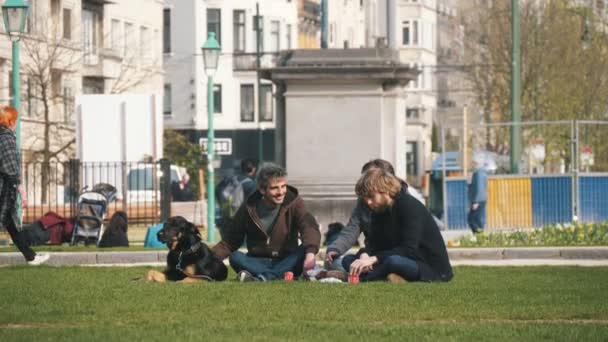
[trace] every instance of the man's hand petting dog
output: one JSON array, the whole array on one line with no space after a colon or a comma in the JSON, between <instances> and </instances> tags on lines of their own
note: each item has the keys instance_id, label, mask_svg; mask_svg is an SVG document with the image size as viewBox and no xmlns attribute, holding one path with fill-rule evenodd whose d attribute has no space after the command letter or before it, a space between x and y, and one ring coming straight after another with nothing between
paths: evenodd
<instances>
[{"instance_id":1,"label":"man's hand petting dog","mask_svg":"<svg viewBox=\"0 0 608 342\"><path fill-rule=\"evenodd\" d=\"M200 233L195 225L180 216L176 216L168 219L164 224L163 228L157 234L158 240L166 244L169 249L167 256L167 264L166 269L162 272L152 270L147 273L146 280L156 282L177 281L189 283L205 281L222 281L226 279L228 271L222 260L216 257L207 245L202 240Z\"/></svg>"}]
</instances>

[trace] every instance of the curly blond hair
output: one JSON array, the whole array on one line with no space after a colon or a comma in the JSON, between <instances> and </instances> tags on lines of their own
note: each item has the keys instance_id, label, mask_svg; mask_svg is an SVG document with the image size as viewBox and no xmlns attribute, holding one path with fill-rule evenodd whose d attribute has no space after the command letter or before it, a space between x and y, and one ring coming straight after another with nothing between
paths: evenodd
<instances>
[{"instance_id":1,"label":"curly blond hair","mask_svg":"<svg viewBox=\"0 0 608 342\"><path fill-rule=\"evenodd\" d=\"M376 193L388 193L393 199L401 191L401 183L398 178L385 170L379 169L370 169L364 173L359 179L355 187L355 192L359 198L367 198Z\"/></svg>"}]
</instances>

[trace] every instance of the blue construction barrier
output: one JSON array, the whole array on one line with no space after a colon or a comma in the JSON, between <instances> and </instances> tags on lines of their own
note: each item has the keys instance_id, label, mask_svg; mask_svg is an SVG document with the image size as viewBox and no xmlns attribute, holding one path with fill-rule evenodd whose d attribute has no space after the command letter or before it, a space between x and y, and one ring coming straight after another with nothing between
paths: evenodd
<instances>
[{"instance_id":1,"label":"blue construction barrier","mask_svg":"<svg viewBox=\"0 0 608 342\"><path fill-rule=\"evenodd\" d=\"M464 229L468 229L467 216L469 207L468 202L467 182L463 179L456 179L454 180L450 179L446 181L447 192L446 190L447 200L447 210L448 228L449 230Z\"/></svg>"},{"instance_id":2,"label":"blue construction barrier","mask_svg":"<svg viewBox=\"0 0 608 342\"><path fill-rule=\"evenodd\" d=\"M608 176L604 175L581 175L579 178L579 221L584 222L595 222L608 221Z\"/></svg>"},{"instance_id":3,"label":"blue construction barrier","mask_svg":"<svg viewBox=\"0 0 608 342\"><path fill-rule=\"evenodd\" d=\"M540 227L549 224L563 223L572 221L572 215L573 211L572 204L572 180L571 176L558 176L554 177L532 177L531 181L532 193L532 209L533 223L534 227Z\"/></svg>"},{"instance_id":4,"label":"blue construction barrier","mask_svg":"<svg viewBox=\"0 0 608 342\"><path fill-rule=\"evenodd\" d=\"M516 178L530 181L528 185L516 191L520 198L511 193L511 185L505 187L503 183L513 182L513 177L492 176L490 180L495 186L489 186L487 214L487 228L514 228L541 227L545 225L572 222L573 216L572 174L541 176L523 177ZM578 194L579 204L578 213L580 222L586 223L608 221L608 174L580 174L579 179ZM461 178L446 179L446 183L448 230L467 229L468 197L466 180ZM525 198L526 193L531 199L530 203L509 212L504 208L513 209L514 204L508 201L521 201L520 197ZM524 224L520 220L527 220ZM495 207L501 209L491 210Z\"/></svg>"}]
</instances>

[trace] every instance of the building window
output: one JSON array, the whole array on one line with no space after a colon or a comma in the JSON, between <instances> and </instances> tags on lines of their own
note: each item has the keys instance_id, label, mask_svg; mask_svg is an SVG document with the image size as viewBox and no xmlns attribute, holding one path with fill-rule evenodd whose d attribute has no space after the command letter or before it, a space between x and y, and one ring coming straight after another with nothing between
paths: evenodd
<instances>
[{"instance_id":1,"label":"building window","mask_svg":"<svg viewBox=\"0 0 608 342\"><path fill-rule=\"evenodd\" d=\"M410 67L419 71L419 73L417 77L408 83L407 88L412 89L420 89L423 81L423 77L424 69L423 71L419 64L415 63L410 63Z\"/></svg>"},{"instance_id":2,"label":"building window","mask_svg":"<svg viewBox=\"0 0 608 342\"><path fill-rule=\"evenodd\" d=\"M70 40L71 38L72 25L71 24L71 10L69 9L65 9L64 7L63 12L63 38L66 39Z\"/></svg>"},{"instance_id":3,"label":"building window","mask_svg":"<svg viewBox=\"0 0 608 342\"><path fill-rule=\"evenodd\" d=\"M74 93L72 88L64 85L63 90L63 95L62 93L64 109L63 107L64 117L64 123L69 123L73 122L74 98Z\"/></svg>"},{"instance_id":4,"label":"building window","mask_svg":"<svg viewBox=\"0 0 608 342\"><path fill-rule=\"evenodd\" d=\"M259 15L259 19L257 16L253 16L253 23L254 35L256 38L256 52L258 48L260 52L264 52L264 17ZM257 31L259 25L259 38L260 36L259 43L257 38L258 36Z\"/></svg>"},{"instance_id":5,"label":"building window","mask_svg":"<svg viewBox=\"0 0 608 342\"><path fill-rule=\"evenodd\" d=\"M406 120L417 120L420 118L419 115L419 109L417 108L406 108Z\"/></svg>"},{"instance_id":6,"label":"building window","mask_svg":"<svg viewBox=\"0 0 608 342\"><path fill-rule=\"evenodd\" d=\"M59 28L60 30L60 24L59 26L60 18L60 11L61 5L59 0L51 0L50 5L50 15L51 19L52 29L53 38L58 38L60 35Z\"/></svg>"},{"instance_id":7,"label":"building window","mask_svg":"<svg viewBox=\"0 0 608 342\"><path fill-rule=\"evenodd\" d=\"M242 84L240 87L240 102L241 122L254 122L254 88L253 84Z\"/></svg>"},{"instance_id":8,"label":"building window","mask_svg":"<svg viewBox=\"0 0 608 342\"><path fill-rule=\"evenodd\" d=\"M261 105L260 107L261 111L259 117L259 121L273 121L273 104L272 89L272 85L268 84L262 84L260 87L260 97Z\"/></svg>"},{"instance_id":9,"label":"building window","mask_svg":"<svg viewBox=\"0 0 608 342\"><path fill-rule=\"evenodd\" d=\"M409 179L409 176L414 176L418 174L418 150L417 152L418 142L408 141L406 144L406 174Z\"/></svg>"},{"instance_id":10,"label":"building window","mask_svg":"<svg viewBox=\"0 0 608 342\"><path fill-rule=\"evenodd\" d=\"M418 45L418 21L408 21L402 21L402 44L406 46L414 45Z\"/></svg>"},{"instance_id":11,"label":"building window","mask_svg":"<svg viewBox=\"0 0 608 342\"><path fill-rule=\"evenodd\" d=\"M286 27L286 49L292 49L292 26L291 24L287 24Z\"/></svg>"},{"instance_id":12,"label":"building window","mask_svg":"<svg viewBox=\"0 0 608 342\"><path fill-rule=\"evenodd\" d=\"M133 24L125 22L124 25L124 38L126 43L124 44L124 48L122 52L122 56L126 58L128 50L136 48L136 44Z\"/></svg>"},{"instance_id":13,"label":"building window","mask_svg":"<svg viewBox=\"0 0 608 342\"><path fill-rule=\"evenodd\" d=\"M29 12L26 19L26 25L25 32L28 33L35 33L35 24L37 12L37 8L36 3L38 2L32 1L30 4L28 12Z\"/></svg>"},{"instance_id":14,"label":"building window","mask_svg":"<svg viewBox=\"0 0 608 342\"><path fill-rule=\"evenodd\" d=\"M246 47L245 42L245 11L241 10L234 10L233 15L233 23L234 27L233 30L233 50L236 52L244 52Z\"/></svg>"},{"instance_id":15,"label":"building window","mask_svg":"<svg viewBox=\"0 0 608 342\"><path fill-rule=\"evenodd\" d=\"M151 50L150 43L151 42L150 31L147 27L143 26L140 27L139 44L139 53L140 61L147 63L150 63L149 59Z\"/></svg>"},{"instance_id":16,"label":"building window","mask_svg":"<svg viewBox=\"0 0 608 342\"><path fill-rule=\"evenodd\" d=\"M163 53L170 53L171 51L171 10L169 9L164 9L163 16Z\"/></svg>"},{"instance_id":17,"label":"building window","mask_svg":"<svg viewBox=\"0 0 608 342\"><path fill-rule=\"evenodd\" d=\"M214 113L222 113L222 87L223 86L215 84L213 89Z\"/></svg>"},{"instance_id":18,"label":"building window","mask_svg":"<svg viewBox=\"0 0 608 342\"><path fill-rule=\"evenodd\" d=\"M150 63L152 64L157 62L158 61L160 49L158 49L158 45L162 43L160 40L160 34L158 29L154 29L152 42L151 42L150 46L150 50L152 50L147 53L149 54L151 58Z\"/></svg>"},{"instance_id":19,"label":"building window","mask_svg":"<svg viewBox=\"0 0 608 342\"><path fill-rule=\"evenodd\" d=\"M270 31L271 43L271 47L270 47L272 52L276 52L280 51L280 22L278 21L273 21L275 20L271 21Z\"/></svg>"},{"instance_id":20,"label":"building window","mask_svg":"<svg viewBox=\"0 0 608 342\"><path fill-rule=\"evenodd\" d=\"M104 79L100 77L83 77L82 93L85 94L103 94L104 92Z\"/></svg>"},{"instance_id":21,"label":"building window","mask_svg":"<svg viewBox=\"0 0 608 342\"><path fill-rule=\"evenodd\" d=\"M216 39L220 45L222 45L221 40L221 9L207 9L207 36L211 32L215 32Z\"/></svg>"},{"instance_id":22,"label":"building window","mask_svg":"<svg viewBox=\"0 0 608 342\"><path fill-rule=\"evenodd\" d=\"M27 108L26 111L29 117L38 116L38 111L40 98L39 84L34 77L30 76L26 78L26 104Z\"/></svg>"},{"instance_id":23,"label":"building window","mask_svg":"<svg viewBox=\"0 0 608 342\"><path fill-rule=\"evenodd\" d=\"M172 88L170 83L165 83L167 84L164 84L163 107L163 112L165 116L171 116L172 112Z\"/></svg>"},{"instance_id":24,"label":"building window","mask_svg":"<svg viewBox=\"0 0 608 342\"><path fill-rule=\"evenodd\" d=\"M100 16L98 12L86 9L83 9L82 13L83 29L83 39L84 61L85 64L94 65L98 63L98 56L100 44L100 32L99 28L100 24Z\"/></svg>"},{"instance_id":25,"label":"building window","mask_svg":"<svg viewBox=\"0 0 608 342\"><path fill-rule=\"evenodd\" d=\"M61 96L62 88L62 75L61 71L56 69L52 69L50 74L51 78L51 85L52 97L59 97Z\"/></svg>"},{"instance_id":26,"label":"building window","mask_svg":"<svg viewBox=\"0 0 608 342\"><path fill-rule=\"evenodd\" d=\"M9 98L12 98L13 96L13 90L12 83L13 85L12 79L13 81L12 74L12 70L9 70L8 75L8 84L7 82L8 88L8 94Z\"/></svg>"},{"instance_id":27,"label":"building window","mask_svg":"<svg viewBox=\"0 0 608 342\"><path fill-rule=\"evenodd\" d=\"M119 20L113 19L111 21L111 49L117 52L121 52L121 23Z\"/></svg>"}]
</instances>

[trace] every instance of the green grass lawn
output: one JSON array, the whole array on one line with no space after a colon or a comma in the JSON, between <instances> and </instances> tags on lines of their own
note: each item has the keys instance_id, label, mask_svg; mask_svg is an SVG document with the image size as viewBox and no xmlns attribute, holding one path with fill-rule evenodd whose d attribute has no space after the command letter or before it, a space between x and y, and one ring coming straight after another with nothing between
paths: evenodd
<instances>
[{"instance_id":1,"label":"green grass lawn","mask_svg":"<svg viewBox=\"0 0 608 342\"><path fill-rule=\"evenodd\" d=\"M0 267L0 341L58 341L75 340L128 341L287 340L393 340L462 340L466 341L525 340L607 341L608 337L608 268L557 267L456 267L454 281L443 284L405 284L373 283L355 285L300 282L251 283L241 284L236 282L189 284L157 284L131 280L144 274L147 268L49 267Z\"/></svg>"}]
</instances>

